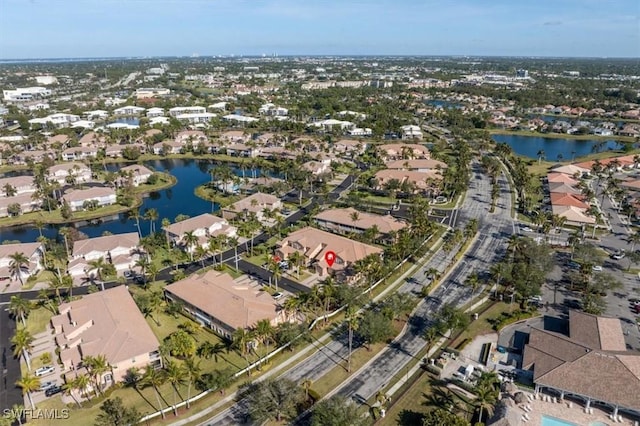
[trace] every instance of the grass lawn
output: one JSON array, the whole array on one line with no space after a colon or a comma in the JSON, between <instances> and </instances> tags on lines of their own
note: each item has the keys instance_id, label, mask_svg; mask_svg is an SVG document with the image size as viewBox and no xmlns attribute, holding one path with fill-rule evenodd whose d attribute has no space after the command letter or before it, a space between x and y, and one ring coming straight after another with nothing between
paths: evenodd
<instances>
[{"instance_id":1,"label":"grass lawn","mask_svg":"<svg viewBox=\"0 0 640 426\"><path fill-rule=\"evenodd\" d=\"M498 318L502 312L509 312L509 303L501 302L496 303L492 302L486 302L488 303L480 307L477 311L481 311L483 309L492 304L487 311L481 314L477 320L472 321L466 329L448 345L455 348L456 346L466 339L471 339L477 336L493 332L492 325L489 320Z\"/></svg>"},{"instance_id":2,"label":"grass lawn","mask_svg":"<svg viewBox=\"0 0 640 426\"><path fill-rule=\"evenodd\" d=\"M29 314L26 319L26 330L32 335L34 335L46 331L47 326L50 320L53 315L52 312L44 307L38 307L31 310ZM17 320L18 327L22 327L22 322Z\"/></svg>"},{"instance_id":3,"label":"grass lawn","mask_svg":"<svg viewBox=\"0 0 640 426\"><path fill-rule=\"evenodd\" d=\"M425 373L390 407L387 410L385 418L379 420L378 424L382 425L413 424L421 424L421 415L427 413L431 408L423 404L428 400L428 396L432 393L432 385L431 387L432 376ZM402 418L406 421L402 422L398 421Z\"/></svg>"}]
</instances>

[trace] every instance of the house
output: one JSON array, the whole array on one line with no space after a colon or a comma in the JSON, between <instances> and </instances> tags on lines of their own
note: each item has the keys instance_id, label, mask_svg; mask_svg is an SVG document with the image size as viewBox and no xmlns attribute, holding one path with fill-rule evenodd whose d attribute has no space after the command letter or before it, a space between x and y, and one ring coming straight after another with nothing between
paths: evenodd
<instances>
[{"instance_id":1,"label":"house","mask_svg":"<svg viewBox=\"0 0 640 426\"><path fill-rule=\"evenodd\" d=\"M51 181L56 181L60 184L63 185L67 184L67 178L73 179L77 183L89 182L92 178L92 174L90 169L85 164L77 162L71 162L73 163L60 164L52 166L47 169L48 179Z\"/></svg>"},{"instance_id":2,"label":"house","mask_svg":"<svg viewBox=\"0 0 640 426\"><path fill-rule=\"evenodd\" d=\"M194 146L201 142L207 142L208 139L205 133L199 130L185 130L187 131L182 131L177 134L175 138L175 141L182 144L186 144L187 142L191 142Z\"/></svg>"},{"instance_id":3,"label":"house","mask_svg":"<svg viewBox=\"0 0 640 426\"><path fill-rule=\"evenodd\" d=\"M61 198L67 203L68 203L72 211L80 211L90 207L86 203L95 203L94 207L101 207L115 204L117 200L116 194L113 188L107 187L92 187L87 189L71 190L67 191Z\"/></svg>"},{"instance_id":4,"label":"house","mask_svg":"<svg viewBox=\"0 0 640 426\"><path fill-rule=\"evenodd\" d=\"M329 275L334 275L340 280L353 280L357 277L352 267L358 261L372 255L381 256L383 251L377 247L356 241L311 227L306 227L291 233L277 244L275 255L285 261L292 253L297 252L303 255L306 266L313 268L320 277L325 277ZM331 267L326 263L325 254L329 251L335 252L336 257L335 261Z\"/></svg>"},{"instance_id":5,"label":"house","mask_svg":"<svg viewBox=\"0 0 640 426\"><path fill-rule=\"evenodd\" d=\"M159 352L159 342L135 303L126 286L118 286L113 288L84 296L80 299L61 304L58 309L59 314L51 318L55 342L67 381L79 375L87 373L82 361L88 357L104 356L110 368L98 378L99 387L106 388L115 383L124 381L130 369L135 368L143 370L149 366L153 368L162 368L162 359Z\"/></svg>"},{"instance_id":6,"label":"house","mask_svg":"<svg viewBox=\"0 0 640 426\"><path fill-rule=\"evenodd\" d=\"M31 161L34 163L40 163L46 158L55 159L55 153L50 151L40 150L34 150L32 151L25 151L17 153L10 158L10 161L15 164L24 165Z\"/></svg>"},{"instance_id":7,"label":"house","mask_svg":"<svg viewBox=\"0 0 640 426\"><path fill-rule=\"evenodd\" d=\"M566 396L583 401L587 409L593 404L609 408L616 419L619 411L624 411L636 416L640 415L640 354L627 349L619 318L607 318L570 310L568 324L564 323L561 331L553 331L542 328L531 328L524 350L522 368L531 373L536 393L543 391L558 396L561 400Z\"/></svg>"},{"instance_id":8,"label":"house","mask_svg":"<svg viewBox=\"0 0 640 426\"><path fill-rule=\"evenodd\" d=\"M154 107L147 109L146 114L146 118L163 117L164 115L164 109L159 107Z\"/></svg>"},{"instance_id":9,"label":"house","mask_svg":"<svg viewBox=\"0 0 640 426\"><path fill-rule=\"evenodd\" d=\"M387 236L392 233L396 233L407 226L405 223L389 215L379 215L359 211L350 207L348 208L340 208L328 209L321 212L314 216L314 222L321 228L333 232L344 234L356 233L361 234L372 228L377 229L377 234L372 237Z\"/></svg>"},{"instance_id":10,"label":"house","mask_svg":"<svg viewBox=\"0 0 640 426\"><path fill-rule=\"evenodd\" d=\"M379 152L384 161L414 159L430 159L430 152L426 146L419 144L385 144L378 147Z\"/></svg>"},{"instance_id":11,"label":"house","mask_svg":"<svg viewBox=\"0 0 640 426\"><path fill-rule=\"evenodd\" d=\"M308 171L313 175L320 175L331 172L331 161L327 159L328 160L315 161L317 160L311 160L306 162L301 165L301 168Z\"/></svg>"},{"instance_id":12,"label":"house","mask_svg":"<svg viewBox=\"0 0 640 426\"><path fill-rule=\"evenodd\" d=\"M63 161L70 161L83 160L91 158L96 158L98 154L98 148L89 146L80 146L76 147L68 148L62 151L61 156Z\"/></svg>"},{"instance_id":13,"label":"house","mask_svg":"<svg viewBox=\"0 0 640 426\"><path fill-rule=\"evenodd\" d=\"M140 114L144 111L145 111L145 108L136 106L124 106L114 110L113 113L115 115L130 116L134 116Z\"/></svg>"},{"instance_id":14,"label":"house","mask_svg":"<svg viewBox=\"0 0 640 426\"><path fill-rule=\"evenodd\" d=\"M408 170L412 170L416 171L425 172L432 170L443 170L448 168L448 165L444 162L432 159L407 159L405 160L396 160L388 162L384 165L388 168L386 169Z\"/></svg>"},{"instance_id":15,"label":"house","mask_svg":"<svg viewBox=\"0 0 640 426\"><path fill-rule=\"evenodd\" d=\"M185 107L176 107L168 109L169 115L176 118L181 115L186 114L202 114L207 112L205 107L197 106L187 106Z\"/></svg>"},{"instance_id":16,"label":"house","mask_svg":"<svg viewBox=\"0 0 640 426\"><path fill-rule=\"evenodd\" d=\"M148 179L153 175L153 171L142 165L135 164L120 168L120 171L123 176L130 173L132 185L137 188L139 185L147 183Z\"/></svg>"},{"instance_id":17,"label":"house","mask_svg":"<svg viewBox=\"0 0 640 426\"><path fill-rule=\"evenodd\" d=\"M258 121L258 119L253 117L236 114L231 114L221 117L226 121L233 121L239 123L249 123L253 122Z\"/></svg>"},{"instance_id":18,"label":"house","mask_svg":"<svg viewBox=\"0 0 640 426\"><path fill-rule=\"evenodd\" d=\"M220 139L224 141L233 142L245 142L247 141L251 138L242 131L235 130L233 131L229 131L225 132L220 135Z\"/></svg>"},{"instance_id":19,"label":"house","mask_svg":"<svg viewBox=\"0 0 640 426\"><path fill-rule=\"evenodd\" d=\"M208 247L208 241L211 236L224 236L231 238L237 236L237 229L228 224L227 220L207 213L201 215L191 218L163 227L168 240L172 244L181 246L189 252L196 250L194 246L185 247L184 237L188 232L192 232L198 239L198 244L204 247Z\"/></svg>"},{"instance_id":20,"label":"house","mask_svg":"<svg viewBox=\"0 0 640 426\"><path fill-rule=\"evenodd\" d=\"M39 210L41 207L41 201L38 199L33 197L35 192L31 193L25 193L17 195L10 197L0 197L0 217L6 217L10 216L9 212L12 205L18 205L20 208L20 213L19 214L31 212Z\"/></svg>"},{"instance_id":21,"label":"house","mask_svg":"<svg viewBox=\"0 0 640 426\"><path fill-rule=\"evenodd\" d=\"M406 125L401 127L401 135L402 133L401 139L405 140L416 139L421 139L423 138L423 134L419 126L413 125Z\"/></svg>"},{"instance_id":22,"label":"house","mask_svg":"<svg viewBox=\"0 0 640 426\"><path fill-rule=\"evenodd\" d=\"M585 224L596 224L596 219L592 216L588 215L586 209L574 206L558 205L552 205L552 214L565 218L568 224L580 225Z\"/></svg>"},{"instance_id":23,"label":"house","mask_svg":"<svg viewBox=\"0 0 640 426\"><path fill-rule=\"evenodd\" d=\"M170 95L170 89L162 88L139 88L135 90L135 95L137 99L143 99Z\"/></svg>"},{"instance_id":24,"label":"house","mask_svg":"<svg viewBox=\"0 0 640 426\"><path fill-rule=\"evenodd\" d=\"M184 147L184 143L169 140L165 140L165 141L157 143L152 146L152 150L155 155L168 154L178 154L182 153Z\"/></svg>"},{"instance_id":25,"label":"house","mask_svg":"<svg viewBox=\"0 0 640 426\"><path fill-rule=\"evenodd\" d=\"M37 241L36 243L0 244L0 280L19 278L11 276L10 270L10 266L12 262L11 256L17 253L23 254L29 261L21 268L20 277L23 281L34 275L44 268L43 261L44 246Z\"/></svg>"},{"instance_id":26,"label":"house","mask_svg":"<svg viewBox=\"0 0 640 426\"><path fill-rule=\"evenodd\" d=\"M265 210L273 211L282 208L282 202L278 197L268 194L260 192L257 192L222 209L222 214L223 218L231 220L240 214L245 215L250 213L254 213L259 221L263 221L266 219L265 214Z\"/></svg>"},{"instance_id":27,"label":"house","mask_svg":"<svg viewBox=\"0 0 640 426\"><path fill-rule=\"evenodd\" d=\"M333 148L335 152L340 153L362 154L367 148L367 143L357 140L345 139L341 139L334 144Z\"/></svg>"},{"instance_id":28,"label":"house","mask_svg":"<svg viewBox=\"0 0 640 426\"><path fill-rule=\"evenodd\" d=\"M186 123L192 124L205 123L209 122L213 118L217 116L216 114L212 113L205 112L203 113L185 113L175 116L176 119Z\"/></svg>"},{"instance_id":29,"label":"house","mask_svg":"<svg viewBox=\"0 0 640 426\"><path fill-rule=\"evenodd\" d=\"M96 132L90 131L85 134L79 139L78 144L82 147L94 147L99 146L105 144L106 140L103 136L99 136Z\"/></svg>"},{"instance_id":30,"label":"house","mask_svg":"<svg viewBox=\"0 0 640 426\"><path fill-rule=\"evenodd\" d=\"M32 125L36 124L47 127L59 128L68 127L75 122L80 120L80 117L76 115L63 113L56 113L50 115L43 118L36 118L28 120L29 124Z\"/></svg>"},{"instance_id":31,"label":"house","mask_svg":"<svg viewBox=\"0 0 640 426\"><path fill-rule=\"evenodd\" d=\"M442 174L437 170L420 171L402 170L395 170L385 169L377 172L374 177L377 182L377 186L376 189L383 189L392 181L397 181L400 187L408 184L414 187L413 188L414 192L422 191L433 192L437 191L443 178Z\"/></svg>"},{"instance_id":32,"label":"house","mask_svg":"<svg viewBox=\"0 0 640 426\"><path fill-rule=\"evenodd\" d=\"M240 143L232 143L226 147L227 155L239 157L256 157L260 151L253 147Z\"/></svg>"},{"instance_id":33,"label":"house","mask_svg":"<svg viewBox=\"0 0 640 426\"><path fill-rule=\"evenodd\" d=\"M254 327L258 321L268 320L273 327L288 321L286 312L280 308L276 300L267 292L263 291L257 283L250 281L245 277L235 280L228 274L213 270L209 271L202 275L194 275L169 285L165 287L165 295L168 300L180 303L185 311L194 317L196 321L223 337L230 339L237 329L248 329Z\"/></svg>"},{"instance_id":34,"label":"house","mask_svg":"<svg viewBox=\"0 0 640 426\"><path fill-rule=\"evenodd\" d=\"M90 261L97 260L103 258L105 262L112 264L118 273L122 273L126 270L131 270L134 266L139 257L140 252L139 243L139 236L137 232L132 233L118 234L80 240L74 242L71 256L68 267L68 273L73 277L83 276L87 274L94 273L89 265Z\"/></svg>"},{"instance_id":35,"label":"house","mask_svg":"<svg viewBox=\"0 0 640 426\"><path fill-rule=\"evenodd\" d=\"M571 206L587 210L589 208L589 204L584 201L584 197L582 195L578 194L552 192L550 195L551 204L554 206Z\"/></svg>"},{"instance_id":36,"label":"house","mask_svg":"<svg viewBox=\"0 0 640 426\"><path fill-rule=\"evenodd\" d=\"M579 181L575 179L569 175L562 173L547 173L547 180L549 184L556 183L563 183L572 187L578 185Z\"/></svg>"},{"instance_id":37,"label":"house","mask_svg":"<svg viewBox=\"0 0 640 426\"><path fill-rule=\"evenodd\" d=\"M91 110L93 111L88 111L84 112L84 114L88 120L97 120L95 119L101 120L105 120L109 115L108 111L102 110Z\"/></svg>"},{"instance_id":38,"label":"house","mask_svg":"<svg viewBox=\"0 0 640 426\"><path fill-rule=\"evenodd\" d=\"M4 197L23 194L36 192L37 189L34 182L34 177L29 175L25 175L21 176L16 176L12 177L0 178L0 197ZM9 194L6 192L9 191Z\"/></svg>"}]
</instances>

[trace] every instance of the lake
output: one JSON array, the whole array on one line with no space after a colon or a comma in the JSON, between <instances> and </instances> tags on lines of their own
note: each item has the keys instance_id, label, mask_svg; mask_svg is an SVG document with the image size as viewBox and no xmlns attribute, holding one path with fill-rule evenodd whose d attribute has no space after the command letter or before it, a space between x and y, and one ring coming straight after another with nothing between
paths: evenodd
<instances>
[{"instance_id":1,"label":"lake","mask_svg":"<svg viewBox=\"0 0 640 426\"><path fill-rule=\"evenodd\" d=\"M428 100L424 102L425 104L433 106L437 108L449 109L456 108L460 108L463 106L460 104L454 103L444 100Z\"/></svg>"},{"instance_id":2,"label":"lake","mask_svg":"<svg viewBox=\"0 0 640 426\"><path fill-rule=\"evenodd\" d=\"M615 140L582 140L558 138L549 138L534 136L508 135L496 134L492 136L493 140L499 143L505 143L511 147L514 153L534 159L538 158L537 153L542 149L545 153L545 158L549 161L557 161L560 154L563 161L570 160L593 153L594 146L600 143L605 143L599 149L600 153L602 151L619 149L620 145Z\"/></svg>"},{"instance_id":3,"label":"lake","mask_svg":"<svg viewBox=\"0 0 640 426\"><path fill-rule=\"evenodd\" d=\"M174 222L175 217L182 213L192 217L204 213L216 211L219 206L196 196L194 192L196 187L210 181L211 177L208 171L214 166L213 162L206 160L182 159L159 159L142 163L153 170L168 172L177 178L177 183L173 187L159 191L150 193L146 195L140 208L141 216L146 209L155 208L159 214L159 218L156 224L156 229L160 229L162 219L167 218ZM90 237L100 236L106 231L116 234L136 231L135 221L129 219L126 213L96 220L92 223L82 222L73 224L76 228ZM29 225L14 227L0 228L0 241L11 240L18 240L22 242L32 242L37 240L39 233L37 229ZM43 235L49 238L56 238L59 228L65 225L50 225L42 231ZM140 225L143 236L148 234L150 225L148 221L140 219ZM108 164L107 168L112 171L117 170L125 164ZM230 165L237 176L242 176L242 171ZM252 170L245 170L245 177L252 177ZM261 171L256 169L256 176L261 176Z\"/></svg>"}]
</instances>

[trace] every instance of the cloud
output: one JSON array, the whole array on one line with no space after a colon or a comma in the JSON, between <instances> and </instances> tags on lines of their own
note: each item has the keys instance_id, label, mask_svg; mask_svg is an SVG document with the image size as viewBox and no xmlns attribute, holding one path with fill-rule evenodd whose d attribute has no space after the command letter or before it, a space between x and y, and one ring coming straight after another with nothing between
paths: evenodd
<instances>
[{"instance_id":1,"label":"cloud","mask_svg":"<svg viewBox=\"0 0 640 426\"><path fill-rule=\"evenodd\" d=\"M558 26L563 24L563 22L561 21L547 21L542 24L545 26Z\"/></svg>"}]
</instances>

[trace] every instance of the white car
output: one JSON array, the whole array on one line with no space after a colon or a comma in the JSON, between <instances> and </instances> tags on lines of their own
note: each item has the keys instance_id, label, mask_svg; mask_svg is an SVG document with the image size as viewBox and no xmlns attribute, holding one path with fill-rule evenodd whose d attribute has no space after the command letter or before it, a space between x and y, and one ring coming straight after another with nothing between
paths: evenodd
<instances>
[{"instance_id":1,"label":"white car","mask_svg":"<svg viewBox=\"0 0 640 426\"><path fill-rule=\"evenodd\" d=\"M54 373L55 370L53 366L44 366L35 370L35 376L37 377L41 377L49 374Z\"/></svg>"},{"instance_id":2,"label":"white car","mask_svg":"<svg viewBox=\"0 0 640 426\"><path fill-rule=\"evenodd\" d=\"M593 267L592 265L592 271L596 272L600 272L603 271L603 267L598 265L594 265Z\"/></svg>"},{"instance_id":3,"label":"white car","mask_svg":"<svg viewBox=\"0 0 640 426\"><path fill-rule=\"evenodd\" d=\"M523 227L522 230L524 232L533 232L533 229L529 227Z\"/></svg>"}]
</instances>

